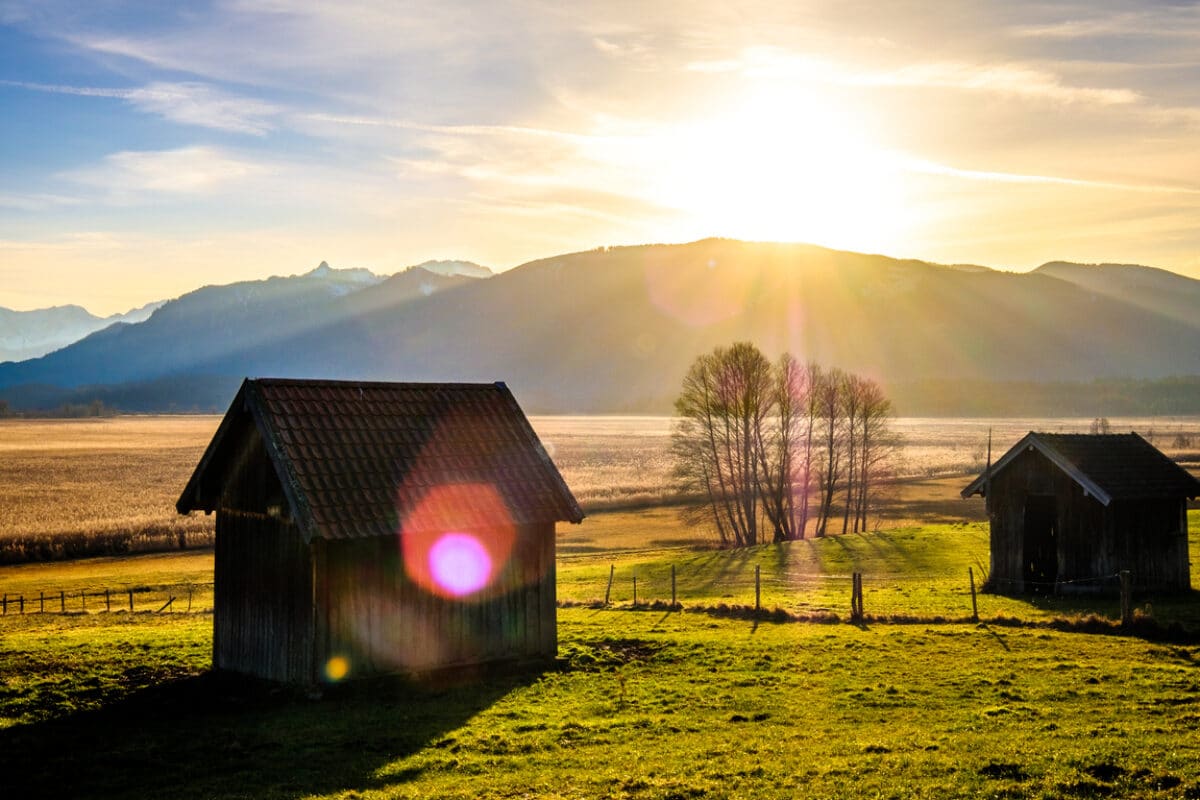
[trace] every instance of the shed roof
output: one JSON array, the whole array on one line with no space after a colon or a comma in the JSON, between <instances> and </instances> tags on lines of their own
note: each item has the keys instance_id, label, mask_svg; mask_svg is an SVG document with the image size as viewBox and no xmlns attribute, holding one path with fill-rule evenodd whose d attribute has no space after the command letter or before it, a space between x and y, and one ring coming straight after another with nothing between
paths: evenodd
<instances>
[{"instance_id":1,"label":"shed roof","mask_svg":"<svg viewBox=\"0 0 1200 800\"><path fill-rule=\"evenodd\" d=\"M508 388L502 383L395 383L282 379L246 379L176 505L179 513L216 510L241 442L256 427L305 540L367 537L395 533L405 523L471 529L507 521L516 524L582 520L583 513Z\"/></svg>"},{"instance_id":2,"label":"shed roof","mask_svg":"<svg viewBox=\"0 0 1200 800\"><path fill-rule=\"evenodd\" d=\"M1038 450L1089 493L1106 506L1114 499L1173 497L1200 497L1200 481L1136 433L1122 434L1059 434L1030 432L992 466L989 473L994 476L1006 468L1022 453L1028 450ZM985 494L989 474L986 470L961 492L964 498L974 494Z\"/></svg>"}]
</instances>

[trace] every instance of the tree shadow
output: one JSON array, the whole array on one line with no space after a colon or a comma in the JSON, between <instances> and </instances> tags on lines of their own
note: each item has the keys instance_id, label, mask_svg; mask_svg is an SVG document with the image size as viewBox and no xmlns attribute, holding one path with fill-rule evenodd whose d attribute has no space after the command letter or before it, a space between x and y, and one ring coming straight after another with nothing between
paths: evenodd
<instances>
[{"instance_id":1,"label":"tree shadow","mask_svg":"<svg viewBox=\"0 0 1200 800\"><path fill-rule=\"evenodd\" d=\"M719 551L715 551L712 557L700 565L702 569L709 570L706 577L687 576L690 590L706 594L710 594L722 588L735 588L731 585L739 579L744 580L751 560L758 557L757 547L743 547ZM681 585L685 577L681 574L679 578ZM715 561L716 569L710 569Z\"/></svg>"},{"instance_id":2,"label":"tree shadow","mask_svg":"<svg viewBox=\"0 0 1200 800\"><path fill-rule=\"evenodd\" d=\"M421 771L380 772L384 766L429 746L444 746L449 734L514 690L537 681L538 672L489 669L485 671L461 672L420 683L396 677L355 681L326 690L318 700L300 690L213 671L153 685L100 708L0 730L0 769L7 797L206 798L236 797L293 798L352 790L377 789L411 780Z\"/></svg>"}]
</instances>

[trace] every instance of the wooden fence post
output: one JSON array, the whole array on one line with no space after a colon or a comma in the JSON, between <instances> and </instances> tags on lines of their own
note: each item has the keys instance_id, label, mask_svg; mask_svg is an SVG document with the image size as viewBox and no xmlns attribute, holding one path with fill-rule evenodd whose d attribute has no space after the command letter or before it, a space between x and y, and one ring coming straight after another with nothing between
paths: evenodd
<instances>
[{"instance_id":1,"label":"wooden fence post","mask_svg":"<svg viewBox=\"0 0 1200 800\"><path fill-rule=\"evenodd\" d=\"M23 594L19 598L19 613L23 615L24 613L24 599Z\"/></svg>"},{"instance_id":2,"label":"wooden fence post","mask_svg":"<svg viewBox=\"0 0 1200 800\"><path fill-rule=\"evenodd\" d=\"M106 612L111 612L111 606L110 591L107 587L105 590Z\"/></svg>"},{"instance_id":3,"label":"wooden fence post","mask_svg":"<svg viewBox=\"0 0 1200 800\"><path fill-rule=\"evenodd\" d=\"M0 601L0 604L2 604L2 614L5 615L7 614L7 608L8 604L7 597L7 593L4 593L2 601Z\"/></svg>"},{"instance_id":4,"label":"wooden fence post","mask_svg":"<svg viewBox=\"0 0 1200 800\"><path fill-rule=\"evenodd\" d=\"M188 590L188 595L187 612L190 613L192 608L192 601L193 587L189 583Z\"/></svg>"},{"instance_id":5,"label":"wooden fence post","mask_svg":"<svg viewBox=\"0 0 1200 800\"><path fill-rule=\"evenodd\" d=\"M612 585L615 573L615 564L610 565L610 574L606 590L604 602L605 606L609 605Z\"/></svg>"},{"instance_id":6,"label":"wooden fence post","mask_svg":"<svg viewBox=\"0 0 1200 800\"><path fill-rule=\"evenodd\" d=\"M39 596L40 606L39 613L45 613L45 602L44 590L39 592Z\"/></svg>"},{"instance_id":7,"label":"wooden fence post","mask_svg":"<svg viewBox=\"0 0 1200 800\"><path fill-rule=\"evenodd\" d=\"M852 575L851 606L850 611L850 617L852 621L857 621L857 574L855 571Z\"/></svg>"},{"instance_id":8,"label":"wooden fence post","mask_svg":"<svg viewBox=\"0 0 1200 800\"><path fill-rule=\"evenodd\" d=\"M65 590L60 590L60 612L65 614Z\"/></svg>"},{"instance_id":9,"label":"wooden fence post","mask_svg":"<svg viewBox=\"0 0 1200 800\"><path fill-rule=\"evenodd\" d=\"M672 563L671 568L671 604L673 608L676 604L676 567Z\"/></svg>"},{"instance_id":10,"label":"wooden fence post","mask_svg":"<svg viewBox=\"0 0 1200 800\"><path fill-rule=\"evenodd\" d=\"M862 573L854 572L852 576L851 620L858 622L862 620L864 616L862 588Z\"/></svg>"},{"instance_id":11,"label":"wooden fence post","mask_svg":"<svg viewBox=\"0 0 1200 800\"><path fill-rule=\"evenodd\" d=\"M129 610L131 613L134 611L134 607L133 592L131 588L128 592L129 606Z\"/></svg>"},{"instance_id":12,"label":"wooden fence post","mask_svg":"<svg viewBox=\"0 0 1200 800\"><path fill-rule=\"evenodd\" d=\"M633 607L636 608L637 606L637 578L635 573L632 578L633 588Z\"/></svg>"},{"instance_id":13,"label":"wooden fence post","mask_svg":"<svg viewBox=\"0 0 1200 800\"><path fill-rule=\"evenodd\" d=\"M759 612L761 607L761 594L760 571L760 565L755 565L755 613Z\"/></svg>"},{"instance_id":14,"label":"wooden fence post","mask_svg":"<svg viewBox=\"0 0 1200 800\"><path fill-rule=\"evenodd\" d=\"M978 622L979 619L977 605L976 589L973 574L973 568L969 566L969 574L972 608L972 622Z\"/></svg>"},{"instance_id":15,"label":"wooden fence post","mask_svg":"<svg viewBox=\"0 0 1200 800\"><path fill-rule=\"evenodd\" d=\"M1121 620L1122 626L1129 627L1132 623L1132 600L1131 596L1132 582L1132 576L1130 570L1122 570L1120 573L1120 588Z\"/></svg>"},{"instance_id":16,"label":"wooden fence post","mask_svg":"<svg viewBox=\"0 0 1200 800\"><path fill-rule=\"evenodd\" d=\"M81 590L80 597L81 595L81 611L86 613L86 595L85 590Z\"/></svg>"}]
</instances>

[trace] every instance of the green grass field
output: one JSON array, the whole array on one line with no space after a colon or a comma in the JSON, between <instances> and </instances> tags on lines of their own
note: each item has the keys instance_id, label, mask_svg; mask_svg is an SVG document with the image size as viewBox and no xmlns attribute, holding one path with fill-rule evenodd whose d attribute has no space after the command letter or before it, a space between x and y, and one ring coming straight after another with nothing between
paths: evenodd
<instances>
[{"instance_id":1,"label":"green grass field","mask_svg":"<svg viewBox=\"0 0 1200 800\"><path fill-rule=\"evenodd\" d=\"M617 566L611 608L562 607L558 666L543 673L462 675L430 685L380 679L335 686L321 697L209 673L212 614L134 612L8 615L0 619L0 770L6 797L487 798L1080 797L1200 798L1200 649L1194 634L1171 643L1035 626L1055 617L1116 613L1112 601L1018 600L981 595L982 624L936 621L969 614L964 572L987 548L979 524L937 525L722 553L685 546L676 516L662 509L648 514L600 515L561 533L560 596L569 601L602 597L611 564ZM0 581L9 593L50 583L83 588L199 583L211 574L211 553L170 554L0 568ZM907 624L812 624L724 618L696 611L722 604L752 605L755 564L763 575L763 605L848 616L849 571L864 571L866 613L907 615ZM1155 619L1195 624L1200 618L1196 595L1152 605ZM675 564L682 611L651 610L644 601L661 599L662 573ZM630 577L636 573L646 593L633 610ZM1192 512L1193 559L1198 553L1197 514Z\"/></svg>"},{"instance_id":2,"label":"green grass field","mask_svg":"<svg viewBox=\"0 0 1200 800\"><path fill-rule=\"evenodd\" d=\"M4 680L4 712L20 719L0 732L0 772L13 797L478 798L1105 797L1180 798L1200 796L1200 646L1156 645L1132 638L981 625L815 625L716 620L700 614L561 609L560 664L544 674L464 676L459 683L423 686L382 679L336 687L320 698L206 674L209 616L86 615L30 621L6 629L0 667Z\"/></svg>"}]
</instances>

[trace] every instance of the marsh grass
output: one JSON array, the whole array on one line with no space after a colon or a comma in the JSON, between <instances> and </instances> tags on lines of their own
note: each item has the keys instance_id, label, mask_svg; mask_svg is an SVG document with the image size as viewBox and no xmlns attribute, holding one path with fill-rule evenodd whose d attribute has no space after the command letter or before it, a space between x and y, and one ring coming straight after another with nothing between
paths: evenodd
<instances>
[{"instance_id":1,"label":"marsh grass","mask_svg":"<svg viewBox=\"0 0 1200 800\"><path fill-rule=\"evenodd\" d=\"M213 518L197 514L180 518L173 505L218 425L218 416L152 416L77 420L0 420L0 564L211 546ZM590 416L584 417L533 417L531 421L581 505L590 514L623 511L656 511L683 500L671 479L670 443L671 419L663 417ZM888 487L870 525L875 528L980 519L981 505L962 502L957 495L966 474L983 468L988 427L993 428L995 457L1030 429L1086 431L1091 420L1008 420L898 419L895 427L905 443L894 471L898 482ZM1113 430L1138 429L1188 465L1200 468L1200 452L1181 444L1200 441L1200 419L1174 419L1112 419ZM686 531L688 540L704 539L704 531ZM680 540L679 532L656 538Z\"/></svg>"},{"instance_id":2,"label":"marsh grass","mask_svg":"<svg viewBox=\"0 0 1200 800\"><path fill-rule=\"evenodd\" d=\"M207 417L127 417L81 420L0 420L0 564L208 546L212 546L213 518L199 515L184 518L175 513L174 504L220 419Z\"/></svg>"}]
</instances>

